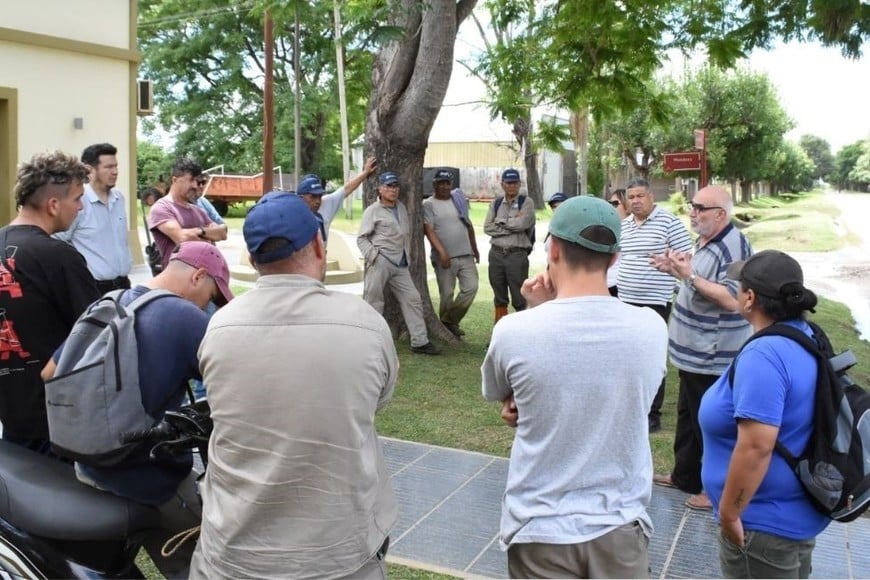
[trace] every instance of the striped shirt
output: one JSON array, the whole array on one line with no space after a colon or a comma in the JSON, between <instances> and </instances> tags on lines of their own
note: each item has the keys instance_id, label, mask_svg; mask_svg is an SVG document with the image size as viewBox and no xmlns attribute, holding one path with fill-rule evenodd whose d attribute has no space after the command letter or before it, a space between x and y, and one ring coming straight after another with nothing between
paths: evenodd
<instances>
[{"instance_id":1,"label":"striped shirt","mask_svg":"<svg viewBox=\"0 0 870 580\"><path fill-rule=\"evenodd\" d=\"M674 278L669 274L661 272L650 264L650 254L662 254L665 250L670 249L681 252L689 252L692 248L692 241L686 228L679 218L656 205L645 221L638 224L631 215L622 221L622 230L620 242L620 263L617 280L618 297L625 302L636 304L666 305L672 301L676 283Z\"/></svg>"},{"instance_id":2,"label":"striped shirt","mask_svg":"<svg viewBox=\"0 0 870 580\"><path fill-rule=\"evenodd\" d=\"M671 363L679 369L694 373L710 375L721 375L752 332L751 325L738 313L725 310L705 297L687 282L682 282L669 322L669 353ZM693 271L700 277L726 286L732 296L736 296L739 282L727 278L726 271L729 264L735 261L748 259L752 254L752 249L747 238L732 224L728 224L724 230L702 247L696 247L692 262Z\"/></svg>"}]
</instances>

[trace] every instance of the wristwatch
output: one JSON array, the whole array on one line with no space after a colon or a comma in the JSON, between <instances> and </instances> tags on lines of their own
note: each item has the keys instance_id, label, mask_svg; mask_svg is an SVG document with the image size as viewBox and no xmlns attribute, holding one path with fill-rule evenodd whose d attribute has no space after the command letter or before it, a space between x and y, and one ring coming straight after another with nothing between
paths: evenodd
<instances>
[{"instance_id":1,"label":"wristwatch","mask_svg":"<svg viewBox=\"0 0 870 580\"><path fill-rule=\"evenodd\" d=\"M698 276L695 272L692 272L688 278L687 277L687 281L690 287L695 288L695 283Z\"/></svg>"},{"instance_id":2,"label":"wristwatch","mask_svg":"<svg viewBox=\"0 0 870 580\"><path fill-rule=\"evenodd\" d=\"M200 229L198 236L199 238L204 239L206 236L206 231L204 227L200 226L199 231Z\"/></svg>"}]
</instances>

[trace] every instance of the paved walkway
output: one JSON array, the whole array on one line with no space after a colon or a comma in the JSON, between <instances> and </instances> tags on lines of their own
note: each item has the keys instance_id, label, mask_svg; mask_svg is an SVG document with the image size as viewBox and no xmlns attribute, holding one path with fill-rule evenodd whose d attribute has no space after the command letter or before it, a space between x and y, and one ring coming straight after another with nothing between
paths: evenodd
<instances>
[{"instance_id":1,"label":"paved walkway","mask_svg":"<svg viewBox=\"0 0 870 580\"><path fill-rule=\"evenodd\" d=\"M499 549L497 535L508 463L505 458L385 438L383 442L387 463L400 504L400 518L392 532L388 561L463 577L487 577L502 578L507 576L506 554ZM683 506L687 495L677 490L654 486L650 513L656 530L650 542L651 578L721 578L718 562L717 528L709 512L695 512ZM813 578L870 578L870 518L860 518L849 524L834 523L818 538L813 560Z\"/></svg>"}]
</instances>

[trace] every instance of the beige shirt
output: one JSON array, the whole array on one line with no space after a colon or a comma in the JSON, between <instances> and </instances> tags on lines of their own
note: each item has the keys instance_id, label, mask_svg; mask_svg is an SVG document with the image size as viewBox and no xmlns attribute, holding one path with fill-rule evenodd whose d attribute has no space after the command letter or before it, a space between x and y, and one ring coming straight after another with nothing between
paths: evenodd
<instances>
[{"instance_id":1,"label":"beige shirt","mask_svg":"<svg viewBox=\"0 0 870 580\"><path fill-rule=\"evenodd\" d=\"M400 266L404 255L406 261L410 261L410 224L406 206L401 202L397 201L396 206L391 208L382 205L380 200L375 200L363 213L357 240L358 247L362 253L367 264L372 264L379 253L395 265Z\"/></svg>"},{"instance_id":2,"label":"beige shirt","mask_svg":"<svg viewBox=\"0 0 870 580\"><path fill-rule=\"evenodd\" d=\"M505 199L500 203L497 212L495 199L491 204L484 223L484 232L491 236L490 246L502 249L520 248L531 249L532 243L528 231L535 226L536 219L534 203L529 197L525 199L521 208L519 206L519 195L509 202Z\"/></svg>"},{"instance_id":3,"label":"beige shirt","mask_svg":"<svg viewBox=\"0 0 870 580\"><path fill-rule=\"evenodd\" d=\"M352 574L377 552L396 520L398 510L374 422L375 412L390 400L397 376L398 361L393 341L384 319L359 297L329 290L311 278L293 275L262 275L254 289L238 297L214 315L199 350L200 362L215 425L209 445L209 466L202 486L203 512L201 535L192 563L191 578L322 578Z\"/></svg>"}]
</instances>

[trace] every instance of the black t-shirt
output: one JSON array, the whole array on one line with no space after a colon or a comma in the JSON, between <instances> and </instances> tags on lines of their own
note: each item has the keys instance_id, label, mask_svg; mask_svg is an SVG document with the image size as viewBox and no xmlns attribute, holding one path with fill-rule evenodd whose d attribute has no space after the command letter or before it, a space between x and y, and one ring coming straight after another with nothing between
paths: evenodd
<instances>
[{"instance_id":1,"label":"black t-shirt","mask_svg":"<svg viewBox=\"0 0 870 580\"><path fill-rule=\"evenodd\" d=\"M38 226L16 225L0 228L0 245L5 245L5 264L0 264L0 419L4 432L22 439L48 439L44 385L39 373L53 353L67 337L76 319L100 294L82 256L70 245L52 238Z\"/></svg>"}]
</instances>

